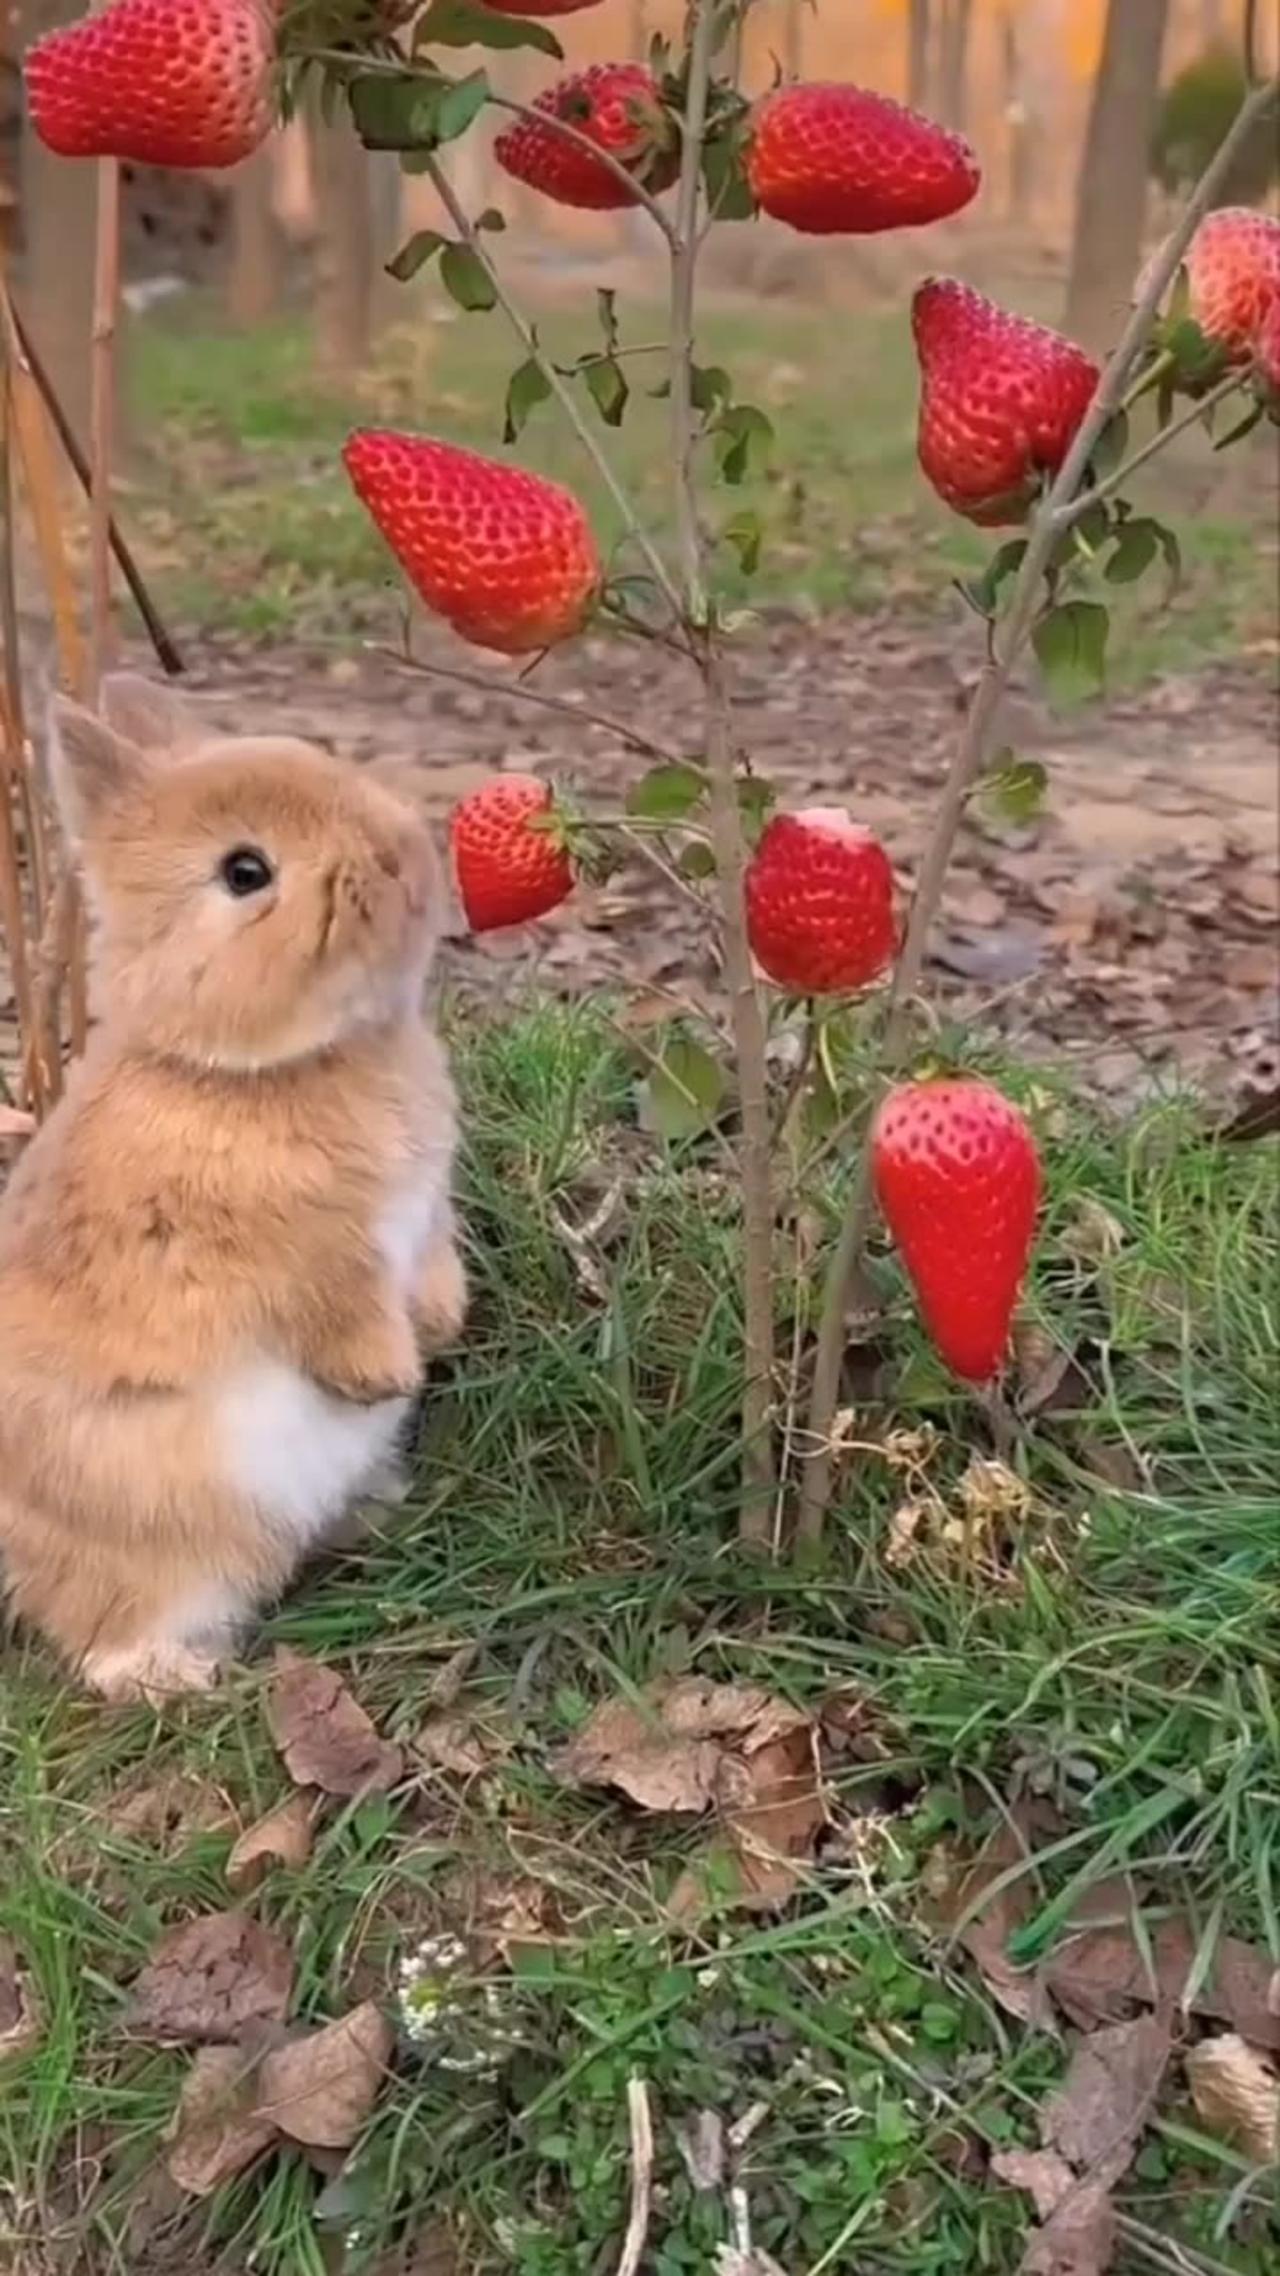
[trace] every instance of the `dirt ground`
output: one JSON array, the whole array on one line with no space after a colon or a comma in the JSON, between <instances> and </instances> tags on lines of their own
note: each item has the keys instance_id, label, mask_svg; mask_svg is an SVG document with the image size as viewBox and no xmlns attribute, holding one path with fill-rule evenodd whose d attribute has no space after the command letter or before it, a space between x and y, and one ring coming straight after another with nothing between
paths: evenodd
<instances>
[{"instance_id":1,"label":"dirt ground","mask_svg":"<svg viewBox=\"0 0 1280 2276\"><path fill-rule=\"evenodd\" d=\"M1277 709L1271 678L1244 668L1162 680L1132 697L1056 719L1027 691L1012 696L1000 739L1047 768L1050 789L1043 817L1024 829L975 822L966 828L936 938L931 979L946 1010L990 1019L1030 1055L1066 1056L1087 1087L1124 1100L1177 1071L1226 1103L1276 1080L1280 900ZM904 629L899 613L806 624L777 620L742 638L735 655L734 710L743 745L786 802L841 802L885 837L905 887L921 852L935 795L958 731L974 649L965 631ZM206 643L188 648L189 683L220 724L288 728L361 758L390 753L410 761L434 813L494 767L527 768L569 781L588 810L619 812L626 784L647 764L605 728L526 703L495 671L493 693L404 672L385 659ZM472 941L455 925L446 964L455 983L507 1000L537 984L567 995L599 983L627 983L658 1003L664 991L694 1002L715 991L715 971L699 910L637 862L533 929ZM590 638L540 667L534 685L578 708L623 722L675 751L695 752L688 738L690 690L677 664L656 651ZM471 670L475 657L443 635L420 653Z\"/></svg>"}]
</instances>

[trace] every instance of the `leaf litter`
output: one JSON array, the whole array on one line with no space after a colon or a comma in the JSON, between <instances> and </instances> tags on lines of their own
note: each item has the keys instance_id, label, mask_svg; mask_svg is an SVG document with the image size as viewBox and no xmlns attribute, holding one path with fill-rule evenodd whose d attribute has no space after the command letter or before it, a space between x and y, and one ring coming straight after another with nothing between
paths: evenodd
<instances>
[{"instance_id":1,"label":"leaf litter","mask_svg":"<svg viewBox=\"0 0 1280 2276\"><path fill-rule=\"evenodd\" d=\"M1250 2160L1263 2167L1280 2161L1280 2075L1275 2066L1238 2034L1229 2032L1205 2040L1187 2052L1185 2067L1196 2112L1208 2132L1238 2148Z\"/></svg>"},{"instance_id":2,"label":"leaf litter","mask_svg":"<svg viewBox=\"0 0 1280 2276\"><path fill-rule=\"evenodd\" d=\"M252 2028L284 2023L293 1991L294 1965L290 1949L276 1933L241 1910L230 1910L187 1921L163 1936L135 1982L125 2019L128 2029L165 2044L230 2043Z\"/></svg>"},{"instance_id":3,"label":"leaf litter","mask_svg":"<svg viewBox=\"0 0 1280 2276\"><path fill-rule=\"evenodd\" d=\"M1172 2049L1171 2018L1168 2011L1104 2029L1078 2041L1061 2086L1045 2100L1040 2113L1041 2150L997 2153L991 2164L996 2177L1031 2194L1041 2225L1030 2237L1018 2276L1102 2276L1111 2265L1118 2236L1117 2214L1110 2192L1130 2165L1160 2090Z\"/></svg>"},{"instance_id":4,"label":"leaf litter","mask_svg":"<svg viewBox=\"0 0 1280 2276\"><path fill-rule=\"evenodd\" d=\"M279 1867L297 1871L308 1862L313 1846L314 1811L312 1801L304 1791L293 1793L242 1832L232 1846L225 1869L228 1885L237 1895L252 1890L270 1872Z\"/></svg>"},{"instance_id":5,"label":"leaf litter","mask_svg":"<svg viewBox=\"0 0 1280 2276\"><path fill-rule=\"evenodd\" d=\"M380 1737L375 1725L334 1669L281 1647L277 1651L266 1711L272 1737L293 1780L300 1786L316 1786L329 1795L348 1798L389 1790L400 1781L405 1766L400 1748Z\"/></svg>"}]
</instances>

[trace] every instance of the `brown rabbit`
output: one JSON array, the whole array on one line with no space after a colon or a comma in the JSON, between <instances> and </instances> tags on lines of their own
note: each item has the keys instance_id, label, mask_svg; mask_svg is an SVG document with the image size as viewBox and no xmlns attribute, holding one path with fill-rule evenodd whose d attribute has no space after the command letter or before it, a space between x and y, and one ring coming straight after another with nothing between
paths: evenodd
<instances>
[{"instance_id":1,"label":"brown rabbit","mask_svg":"<svg viewBox=\"0 0 1280 2276\"><path fill-rule=\"evenodd\" d=\"M101 720L65 700L53 704L50 752L58 800L80 855L94 928L93 978L101 1023L58 1108L24 1153L0 1204L0 1569L10 1602L107 1696L140 1696L208 1685L255 1606L279 1592L303 1557L388 1470L427 1354L458 1334L466 1303L450 1196L456 1105L442 1048L421 1015L422 990L443 911L443 887L425 827L393 791L312 746L288 739L211 737L165 691L123 674L104 683Z\"/></svg>"}]
</instances>

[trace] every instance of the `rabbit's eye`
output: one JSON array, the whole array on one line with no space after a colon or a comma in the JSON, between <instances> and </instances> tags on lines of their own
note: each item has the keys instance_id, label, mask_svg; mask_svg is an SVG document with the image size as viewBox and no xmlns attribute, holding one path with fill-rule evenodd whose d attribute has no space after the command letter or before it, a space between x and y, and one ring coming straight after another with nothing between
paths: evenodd
<instances>
[{"instance_id":1,"label":"rabbit's eye","mask_svg":"<svg viewBox=\"0 0 1280 2276\"><path fill-rule=\"evenodd\" d=\"M274 871L271 863L262 851L252 846L241 846L230 851L223 859L220 866L220 876L228 891L237 898L247 897L265 890L273 881Z\"/></svg>"}]
</instances>

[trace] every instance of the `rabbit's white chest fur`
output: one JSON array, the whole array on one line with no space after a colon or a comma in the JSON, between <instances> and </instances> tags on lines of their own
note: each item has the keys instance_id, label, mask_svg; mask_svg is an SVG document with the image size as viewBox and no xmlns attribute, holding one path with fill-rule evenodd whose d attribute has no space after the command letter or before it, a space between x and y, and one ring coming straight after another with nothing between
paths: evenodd
<instances>
[{"instance_id":1,"label":"rabbit's white chest fur","mask_svg":"<svg viewBox=\"0 0 1280 2276\"><path fill-rule=\"evenodd\" d=\"M216 1424L228 1454L233 1483L303 1548L325 1535L395 1453L410 1402L398 1398L365 1408L335 1397L286 1362L261 1356L244 1365L219 1388ZM375 1233L392 1281L401 1295L406 1295L419 1272L444 1202L439 1167L423 1165L391 1196L378 1221Z\"/></svg>"}]
</instances>

